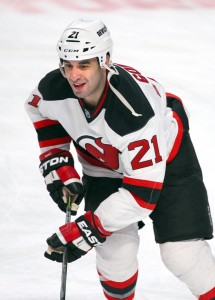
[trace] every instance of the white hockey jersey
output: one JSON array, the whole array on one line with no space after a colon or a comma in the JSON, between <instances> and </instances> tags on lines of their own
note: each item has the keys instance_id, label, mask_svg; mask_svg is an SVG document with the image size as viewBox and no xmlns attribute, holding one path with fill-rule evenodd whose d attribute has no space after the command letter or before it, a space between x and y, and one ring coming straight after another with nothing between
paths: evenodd
<instances>
[{"instance_id":1,"label":"white hockey jersey","mask_svg":"<svg viewBox=\"0 0 215 300\"><path fill-rule=\"evenodd\" d=\"M174 158L177 154L183 134L184 127L188 127L186 115L181 104L182 115L175 112L172 107L173 99L178 103L180 99L170 94L166 95L161 85L154 80L143 76L136 70L130 67L116 64L115 67L118 73L111 76L110 80L106 82L106 85L100 100L96 108L90 108L80 99L75 96L69 84L58 69L47 74L33 91L26 102L26 109L36 129L39 143L42 153L54 148L60 148L64 150L69 150L71 141L73 142L84 173L90 176L103 177L122 178L122 185L117 192L111 195L104 201L100 205L95 212L105 229L112 232L144 218L150 214L156 206L162 187L165 174L166 163ZM129 108L123 104L119 97L119 92L128 104L139 116L134 116Z\"/></svg>"}]
</instances>

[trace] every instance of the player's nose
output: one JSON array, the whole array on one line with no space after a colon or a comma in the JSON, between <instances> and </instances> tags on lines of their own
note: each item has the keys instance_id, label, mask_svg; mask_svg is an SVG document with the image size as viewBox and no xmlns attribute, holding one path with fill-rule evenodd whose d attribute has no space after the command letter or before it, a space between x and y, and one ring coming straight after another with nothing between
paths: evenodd
<instances>
[{"instance_id":1,"label":"player's nose","mask_svg":"<svg viewBox=\"0 0 215 300\"><path fill-rule=\"evenodd\" d=\"M70 71L69 76L70 80L74 83L78 81L81 77L79 70L76 68L74 68Z\"/></svg>"}]
</instances>

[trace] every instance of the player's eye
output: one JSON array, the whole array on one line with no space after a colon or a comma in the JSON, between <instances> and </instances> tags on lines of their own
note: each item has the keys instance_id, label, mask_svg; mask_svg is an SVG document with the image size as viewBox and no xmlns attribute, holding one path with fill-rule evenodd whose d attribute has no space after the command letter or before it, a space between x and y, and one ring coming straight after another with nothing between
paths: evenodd
<instances>
[{"instance_id":1,"label":"player's eye","mask_svg":"<svg viewBox=\"0 0 215 300\"><path fill-rule=\"evenodd\" d=\"M79 66L81 70L82 69L83 70L88 68L90 66L88 64L84 64Z\"/></svg>"},{"instance_id":2,"label":"player's eye","mask_svg":"<svg viewBox=\"0 0 215 300\"><path fill-rule=\"evenodd\" d=\"M67 69L71 69L73 66L70 64L64 64L63 67Z\"/></svg>"}]
</instances>

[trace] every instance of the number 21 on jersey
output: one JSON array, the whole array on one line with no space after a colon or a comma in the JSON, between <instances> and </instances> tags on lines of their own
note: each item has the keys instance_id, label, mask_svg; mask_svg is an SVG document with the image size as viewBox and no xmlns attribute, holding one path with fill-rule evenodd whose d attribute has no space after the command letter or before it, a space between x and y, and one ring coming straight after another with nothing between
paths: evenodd
<instances>
[{"instance_id":1,"label":"number 21 on jersey","mask_svg":"<svg viewBox=\"0 0 215 300\"><path fill-rule=\"evenodd\" d=\"M162 161L163 160L161 155L160 154L158 144L157 137L155 134L150 141L143 139L138 141L132 142L128 145L128 150L131 151L136 150L134 149L139 148L139 150L132 160L131 163L132 169L134 170L151 166L155 163L158 163ZM144 160L144 156L150 151L151 147L153 148L154 152L154 162L153 161L152 159L148 159Z\"/></svg>"}]
</instances>

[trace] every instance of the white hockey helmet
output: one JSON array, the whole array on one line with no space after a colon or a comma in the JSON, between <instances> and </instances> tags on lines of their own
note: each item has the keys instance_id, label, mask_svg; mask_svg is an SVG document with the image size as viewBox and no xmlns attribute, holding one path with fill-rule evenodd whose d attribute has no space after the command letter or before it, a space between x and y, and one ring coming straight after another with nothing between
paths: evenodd
<instances>
[{"instance_id":1,"label":"white hockey helmet","mask_svg":"<svg viewBox=\"0 0 215 300\"><path fill-rule=\"evenodd\" d=\"M57 50L60 60L81 60L93 58L97 57L99 61L100 66L104 67L106 59L106 55L109 54L110 58L110 64L112 57L112 47L113 43L109 32L107 28L104 23L100 20L89 20L77 19L70 24L64 31L62 35L57 44Z\"/></svg>"}]
</instances>

